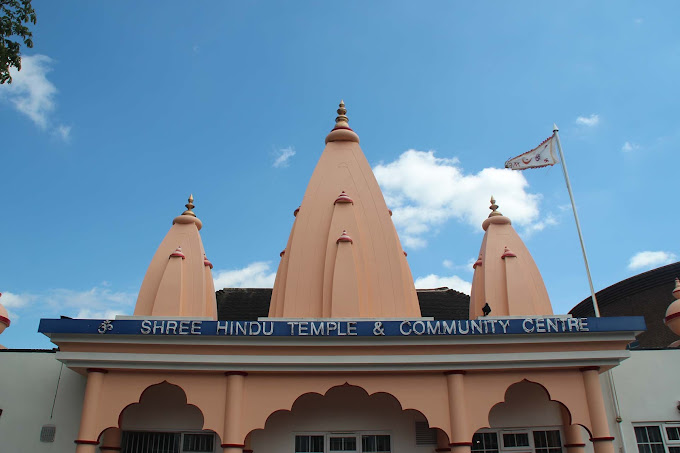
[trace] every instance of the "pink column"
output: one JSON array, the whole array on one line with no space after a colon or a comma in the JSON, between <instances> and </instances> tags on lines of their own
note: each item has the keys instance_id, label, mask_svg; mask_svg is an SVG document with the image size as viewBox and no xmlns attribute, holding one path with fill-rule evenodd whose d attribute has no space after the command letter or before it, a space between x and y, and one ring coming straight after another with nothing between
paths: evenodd
<instances>
[{"instance_id":1,"label":"pink column","mask_svg":"<svg viewBox=\"0 0 680 453\"><path fill-rule=\"evenodd\" d=\"M119 428L109 428L104 431L102 436L102 440L100 449L101 453L109 453L119 451L121 451L121 441L122 433Z\"/></svg>"},{"instance_id":2,"label":"pink column","mask_svg":"<svg viewBox=\"0 0 680 453\"><path fill-rule=\"evenodd\" d=\"M248 373L237 371L225 372L226 380L226 387L225 416L224 435L221 446L223 449L223 453L242 453L244 448L243 439L241 433L241 423L243 399L243 392L245 377Z\"/></svg>"},{"instance_id":3,"label":"pink column","mask_svg":"<svg viewBox=\"0 0 680 453\"><path fill-rule=\"evenodd\" d=\"M96 430L96 425L98 405L103 385L104 377L108 370L91 368L87 370L88 374L87 381L83 403L83 407L78 438L75 442L77 444L76 449L76 453L96 453L97 447L99 443L98 438L99 434Z\"/></svg>"},{"instance_id":4,"label":"pink column","mask_svg":"<svg viewBox=\"0 0 680 453\"><path fill-rule=\"evenodd\" d=\"M592 435L591 440L593 443L595 453L614 453L614 447L613 443L614 437L610 436L608 421L599 378L599 367L586 367L581 369L583 377L588 408L591 421Z\"/></svg>"},{"instance_id":5,"label":"pink column","mask_svg":"<svg viewBox=\"0 0 680 453\"><path fill-rule=\"evenodd\" d=\"M449 401L450 424L451 428L451 436L449 445L451 448L452 453L470 453L472 444L470 435L468 431L465 396L464 381L465 371L448 371L446 373Z\"/></svg>"}]
</instances>

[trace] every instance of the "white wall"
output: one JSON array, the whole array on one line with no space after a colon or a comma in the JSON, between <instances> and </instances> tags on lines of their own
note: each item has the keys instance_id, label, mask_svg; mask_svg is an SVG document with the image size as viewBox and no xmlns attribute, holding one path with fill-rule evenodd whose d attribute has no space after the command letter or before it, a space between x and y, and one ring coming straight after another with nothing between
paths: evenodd
<instances>
[{"instance_id":1,"label":"white wall","mask_svg":"<svg viewBox=\"0 0 680 453\"><path fill-rule=\"evenodd\" d=\"M611 387L605 373L600 375L605 399L610 417L610 427L611 435L616 437L615 446L619 453L638 453L633 423L656 422L680 422L680 412L676 407L680 398L680 349L668 349L666 350L647 350L631 351L631 357L612 370L614 385L619 403L622 422L618 423L614 420L616 416L614 407Z\"/></svg>"},{"instance_id":2,"label":"white wall","mask_svg":"<svg viewBox=\"0 0 680 453\"><path fill-rule=\"evenodd\" d=\"M277 453L282 452L293 453L295 434L333 431L338 432L350 432L383 431L391 435L392 453L405 453L409 452L432 453L437 445L415 446L415 421L425 421L421 414L413 410L402 411L396 399L386 394L376 394L370 397L360 388L349 386L332 388L325 396L314 394L304 395L297 400L291 412L276 412L268 419L265 429L254 431L251 435L253 450L257 453ZM448 404L444 398L441 404Z\"/></svg>"},{"instance_id":3,"label":"white wall","mask_svg":"<svg viewBox=\"0 0 680 453\"><path fill-rule=\"evenodd\" d=\"M64 367L57 392L57 382L61 365L52 352L18 352L6 350L0 353L0 409L4 410L0 418L0 452L7 453L71 452L75 450L74 440L77 438L86 378ZM40 443L41 428L45 424L52 424L56 426L55 443ZM56 393L53 418L49 418Z\"/></svg>"}]
</instances>

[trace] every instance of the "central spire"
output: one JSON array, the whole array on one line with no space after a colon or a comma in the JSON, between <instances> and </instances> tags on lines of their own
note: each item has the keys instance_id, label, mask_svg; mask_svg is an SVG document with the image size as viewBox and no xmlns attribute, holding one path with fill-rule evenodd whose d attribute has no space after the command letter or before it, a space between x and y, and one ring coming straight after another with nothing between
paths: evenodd
<instances>
[{"instance_id":1,"label":"central spire","mask_svg":"<svg viewBox=\"0 0 680 453\"><path fill-rule=\"evenodd\" d=\"M336 122L335 126L325 139L326 143L337 141L347 141L359 143L359 137L349 126L348 121L348 117L346 116L347 110L342 99L337 110L338 115L335 120Z\"/></svg>"},{"instance_id":2,"label":"central spire","mask_svg":"<svg viewBox=\"0 0 680 453\"><path fill-rule=\"evenodd\" d=\"M326 146L314 171L295 219L288 242L278 269L269 312L269 317L303 318L420 317L420 311L411 273L384 198L369 164L360 148L358 135L349 128L345 105L342 101L338 107L335 126L326 139Z\"/></svg>"}]
</instances>

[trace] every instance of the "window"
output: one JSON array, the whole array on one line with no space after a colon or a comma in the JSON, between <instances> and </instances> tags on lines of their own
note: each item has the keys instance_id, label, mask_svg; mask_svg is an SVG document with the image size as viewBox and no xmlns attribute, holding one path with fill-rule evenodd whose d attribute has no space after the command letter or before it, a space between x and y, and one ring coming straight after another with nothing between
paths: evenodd
<instances>
[{"instance_id":1,"label":"window","mask_svg":"<svg viewBox=\"0 0 680 453\"><path fill-rule=\"evenodd\" d=\"M329 438L329 448L331 452L352 452L356 451L356 436L333 436Z\"/></svg>"},{"instance_id":2,"label":"window","mask_svg":"<svg viewBox=\"0 0 680 453\"><path fill-rule=\"evenodd\" d=\"M529 445L529 437L528 433L524 432L525 433L503 433L503 445L505 448L528 447Z\"/></svg>"},{"instance_id":3,"label":"window","mask_svg":"<svg viewBox=\"0 0 680 453\"><path fill-rule=\"evenodd\" d=\"M295 439L295 453L324 453L324 435L298 435Z\"/></svg>"},{"instance_id":4,"label":"window","mask_svg":"<svg viewBox=\"0 0 680 453\"><path fill-rule=\"evenodd\" d=\"M549 431L534 431L533 433L535 453L562 453L560 434L560 430L551 430Z\"/></svg>"},{"instance_id":5,"label":"window","mask_svg":"<svg viewBox=\"0 0 680 453\"><path fill-rule=\"evenodd\" d=\"M665 453L665 449L660 427L658 426L636 426L635 430L639 453Z\"/></svg>"},{"instance_id":6,"label":"window","mask_svg":"<svg viewBox=\"0 0 680 453\"><path fill-rule=\"evenodd\" d=\"M390 435L362 435L362 452L367 453L389 453L391 450L390 439Z\"/></svg>"},{"instance_id":7,"label":"window","mask_svg":"<svg viewBox=\"0 0 680 453\"><path fill-rule=\"evenodd\" d=\"M485 432L481 433L476 433L473 437L471 450L476 452L487 453L498 453L499 450L498 445L498 438L497 433L493 432Z\"/></svg>"}]
</instances>

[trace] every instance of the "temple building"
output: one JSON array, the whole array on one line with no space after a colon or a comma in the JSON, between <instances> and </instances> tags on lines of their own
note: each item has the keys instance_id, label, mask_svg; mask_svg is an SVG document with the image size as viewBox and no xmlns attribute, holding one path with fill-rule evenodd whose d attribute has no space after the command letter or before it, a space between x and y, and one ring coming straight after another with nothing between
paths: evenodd
<instances>
[{"instance_id":1,"label":"temple building","mask_svg":"<svg viewBox=\"0 0 680 453\"><path fill-rule=\"evenodd\" d=\"M554 313L541 274L524 243L492 198L472 284L470 298L450 290L416 291L407 259L380 188L341 104L335 122L299 207L294 210L294 220L272 291L215 290L209 261L199 233L204 226L195 213L193 196L173 222L152 259L140 289L134 313L114 319L42 319L39 328L59 349L55 351L2 351L0 359L0 452L240 453L445 453L625 453L625 446L612 409L611 370L632 355L629 346L646 327L641 316L593 317ZM634 428L641 453L678 453L668 448L680 448L680 419L675 412L654 425L679 443L656 443L656 430ZM11 323L5 310L0 307L0 332ZM676 307L666 317L674 327ZM245 298L260 297L250 305Z\"/></svg>"}]
</instances>

